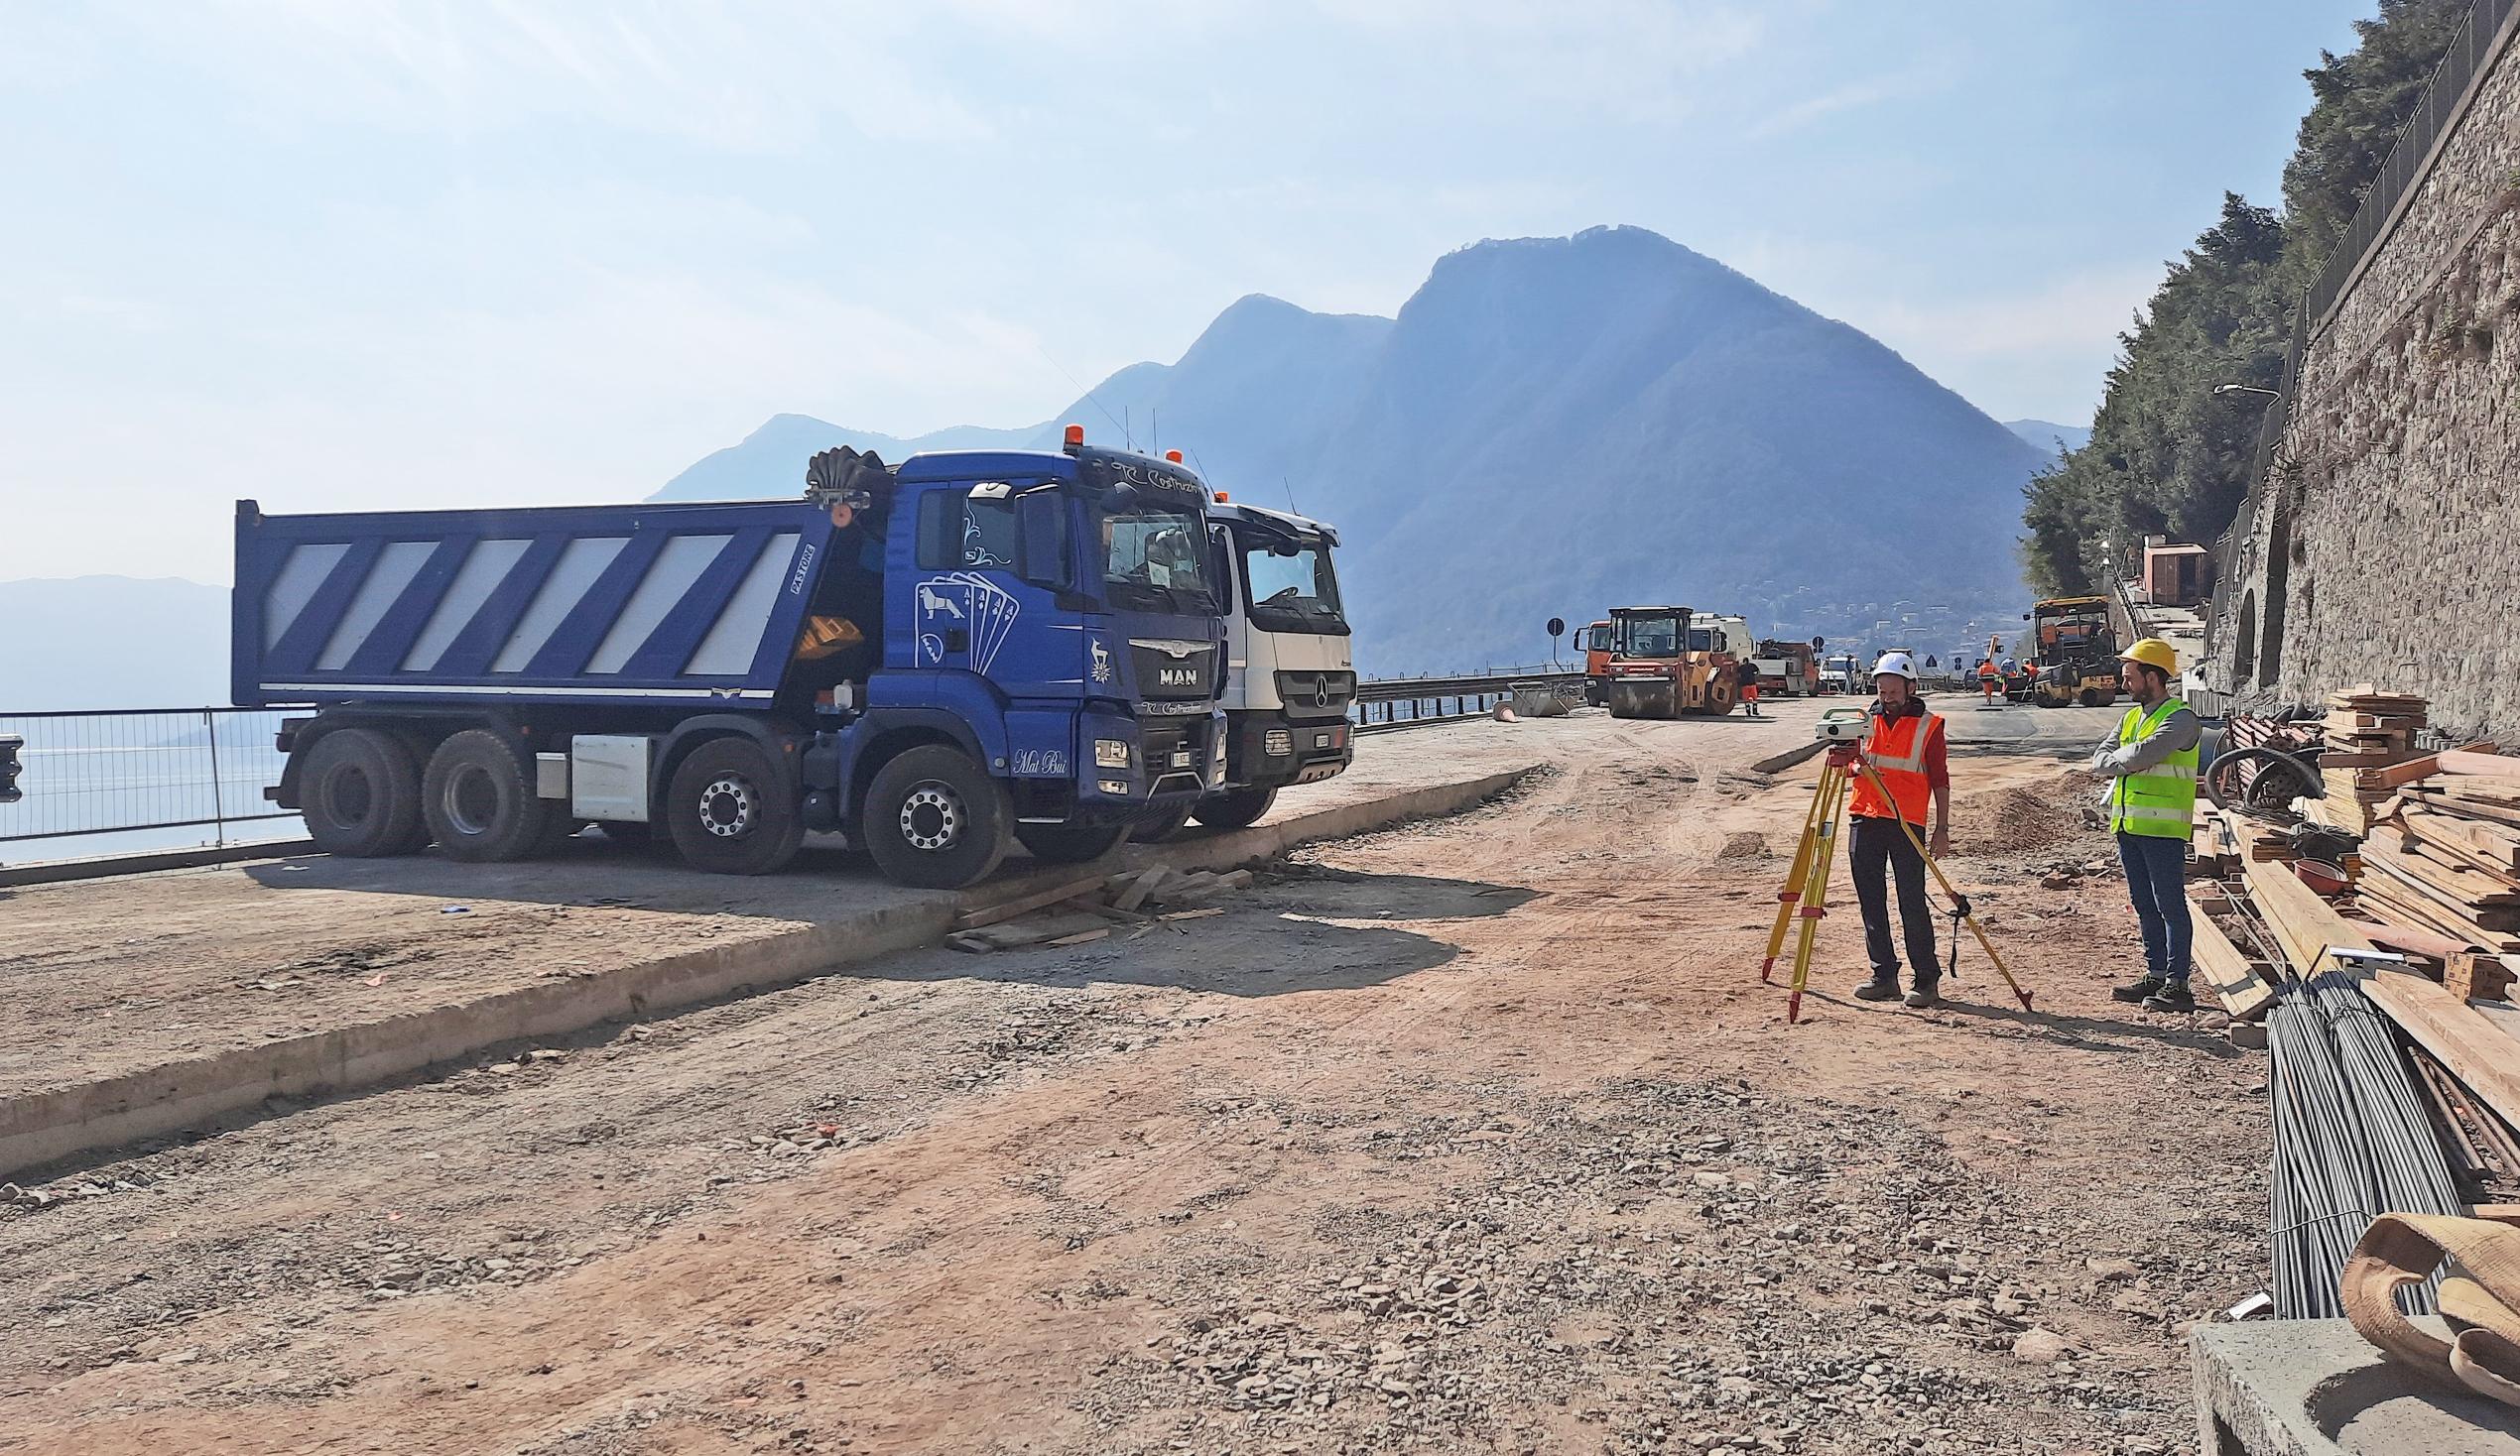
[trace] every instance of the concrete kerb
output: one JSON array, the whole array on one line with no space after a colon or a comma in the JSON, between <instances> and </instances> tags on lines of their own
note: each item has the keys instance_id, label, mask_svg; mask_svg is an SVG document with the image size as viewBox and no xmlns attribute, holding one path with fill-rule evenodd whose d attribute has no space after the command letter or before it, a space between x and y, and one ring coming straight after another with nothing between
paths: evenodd
<instances>
[{"instance_id":1,"label":"concrete kerb","mask_svg":"<svg viewBox=\"0 0 2520 1456\"><path fill-rule=\"evenodd\" d=\"M1078 874L1079 866L1039 872L961 895L939 894L737 943L678 954L593 976L557 979L457 1004L380 1019L0 1100L0 1175L196 1126L279 1097L301 1098L359 1090L511 1040L566 1035L603 1023L633 1020L690 1005L796 983L831 969L942 941L959 910ZM1106 861L1106 868L1157 864L1209 869L1266 861L1299 844L1364 832L1415 818L1459 812L1513 786L1537 767L1403 791L1236 831L1163 846L1132 847Z\"/></svg>"}]
</instances>

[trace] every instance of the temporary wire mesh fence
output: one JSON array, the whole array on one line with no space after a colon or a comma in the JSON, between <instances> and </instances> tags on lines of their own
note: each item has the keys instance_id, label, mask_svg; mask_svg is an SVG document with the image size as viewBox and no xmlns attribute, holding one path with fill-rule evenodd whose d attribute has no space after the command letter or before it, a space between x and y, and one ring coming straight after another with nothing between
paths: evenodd
<instances>
[{"instance_id":1,"label":"temporary wire mesh fence","mask_svg":"<svg viewBox=\"0 0 2520 1456\"><path fill-rule=\"evenodd\" d=\"M0 714L0 739L17 737L19 801L0 805L0 844L37 845L34 857L286 837L295 814L269 803L262 790L278 783L284 760L274 743L282 716L302 709L193 708Z\"/></svg>"}]
</instances>

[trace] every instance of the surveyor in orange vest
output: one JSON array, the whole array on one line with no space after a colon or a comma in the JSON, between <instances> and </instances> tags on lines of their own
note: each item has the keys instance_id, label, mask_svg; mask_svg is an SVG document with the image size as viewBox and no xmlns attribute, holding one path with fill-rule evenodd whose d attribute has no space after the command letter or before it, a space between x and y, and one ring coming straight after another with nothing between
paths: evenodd
<instances>
[{"instance_id":1,"label":"surveyor in orange vest","mask_svg":"<svg viewBox=\"0 0 2520 1456\"><path fill-rule=\"evenodd\" d=\"M1978 666L1978 675L1983 693L1987 702L1992 704L1996 699L2001 680L2001 673L1991 658L1982 660Z\"/></svg>"},{"instance_id":2,"label":"surveyor in orange vest","mask_svg":"<svg viewBox=\"0 0 2520 1456\"><path fill-rule=\"evenodd\" d=\"M1877 773L1881 788L1860 772L1850 799L1849 865L1862 917L1873 978L1853 993L1864 1001L1900 999L1898 944L1890 931L1886 871L1894 871L1912 987L1905 1004L1920 1009L1938 1004L1940 967L1936 958L1933 911L1926 890L1927 866L1903 821L1923 834L1932 807L1930 854L1939 859L1950 854L1950 787L1944 719L1926 709L1917 689L1915 667L1908 653L1885 654L1875 667L1876 700L1861 755ZM1831 764L1853 765L1856 751L1842 745L1831 750Z\"/></svg>"}]
</instances>

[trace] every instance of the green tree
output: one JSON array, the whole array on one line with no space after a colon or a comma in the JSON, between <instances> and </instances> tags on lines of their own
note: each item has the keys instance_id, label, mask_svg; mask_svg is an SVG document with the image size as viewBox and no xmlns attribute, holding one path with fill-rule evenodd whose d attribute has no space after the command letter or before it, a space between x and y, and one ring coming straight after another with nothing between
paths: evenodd
<instances>
[{"instance_id":1,"label":"green tree","mask_svg":"<svg viewBox=\"0 0 2520 1456\"><path fill-rule=\"evenodd\" d=\"M2356 23L2359 46L2343 57L2323 53L2322 64L2306 72L2315 97L2284 175L2283 217L2226 193L2220 218L2177 261L2121 342L2088 442L2029 483L2021 550L2032 583L2046 595L2089 592L2145 533L2208 543L2228 527L2247 493L2263 396L2214 397L2214 384L2236 382L2271 389L2278 385L2298 300L2324 267L2469 8L2469 0L2380 0L2378 17Z\"/></svg>"}]
</instances>

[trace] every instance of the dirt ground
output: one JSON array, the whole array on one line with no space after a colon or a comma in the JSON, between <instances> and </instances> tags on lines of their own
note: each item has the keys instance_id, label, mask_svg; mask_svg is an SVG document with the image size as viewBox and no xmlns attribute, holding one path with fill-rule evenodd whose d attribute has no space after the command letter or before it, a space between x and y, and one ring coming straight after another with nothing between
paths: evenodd
<instances>
[{"instance_id":1,"label":"dirt ground","mask_svg":"<svg viewBox=\"0 0 2520 1456\"><path fill-rule=\"evenodd\" d=\"M49 1207L0 1206L0 1451L438 1453L1694 1451L2168 1453L2192 1444L2183 1328L2263 1282L2265 1067L2190 1019L2147 1016L2106 999L2135 960L2132 915L2050 752L2098 729L2076 711L1966 726L1954 871L2040 1008L2025 1017L1967 949L1946 1010L1874 1009L1843 995L1865 974L1854 915L1831 915L1802 1026L1755 971L1814 771L1745 772L1802 731L1789 724L1560 722L1398 735L1413 757L1511 733L1554 767L1483 810L1304 851L1218 916L1066 950L893 956L791 989L539 1047L61 1175Z\"/></svg>"},{"instance_id":2,"label":"dirt ground","mask_svg":"<svg viewBox=\"0 0 2520 1456\"><path fill-rule=\"evenodd\" d=\"M480 999L551 977L595 976L661 957L785 933L839 914L951 895L891 886L836 838L817 837L790 873L754 879L693 874L666 849L613 842L590 830L530 863L467 866L432 856L362 861L313 855L0 892L0 1096L131 1071L286 1036ZM1269 817L1279 819L1412 787L1523 767L1536 757L1528 739L1492 733L1462 738L1442 756L1370 751L1352 774L1285 791ZM1001 880L1036 868L1019 852L998 875Z\"/></svg>"}]
</instances>

